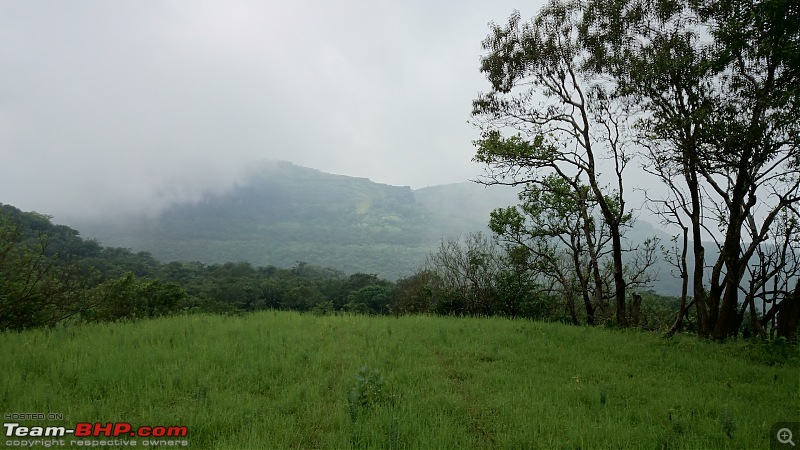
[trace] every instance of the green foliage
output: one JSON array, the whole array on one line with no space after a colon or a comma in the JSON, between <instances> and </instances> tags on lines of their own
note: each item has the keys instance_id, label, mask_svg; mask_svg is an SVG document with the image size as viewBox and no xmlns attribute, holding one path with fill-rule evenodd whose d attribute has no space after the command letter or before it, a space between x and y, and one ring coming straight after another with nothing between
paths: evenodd
<instances>
[{"instance_id":1,"label":"green foliage","mask_svg":"<svg viewBox=\"0 0 800 450\"><path fill-rule=\"evenodd\" d=\"M734 433L736 430L736 421L732 411L727 408L723 408L720 413L719 419L722 430L725 435L729 438L733 438Z\"/></svg>"},{"instance_id":2,"label":"green foliage","mask_svg":"<svg viewBox=\"0 0 800 450\"><path fill-rule=\"evenodd\" d=\"M785 337L780 336L776 338L764 340L754 340L750 349L751 358L755 361L761 364L774 365L780 365L800 361L800 347L788 341Z\"/></svg>"},{"instance_id":3,"label":"green foliage","mask_svg":"<svg viewBox=\"0 0 800 450\"><path fill-rule=\"evenodd\" d=\"M434 289L440 281L438 277L434 272L427 270L420 270L415 274L397 281L395 285L393 296L392 313L399 314L408 314L433 313L437 299Z\"/></svg>"},{"instance_id":4,"label":"green foliage","mask_svg":"<svg viewBox=\"0 0 800 450\"><path fill-rule=\"evenodd\" d=\"M492 130L483 133L482 138L475 142L477 149L473 161L486 164L506 166L511 165L517 165L520 160L529 161L535 165L544 165L548 163L553 163L560 154L555 146L546 142L543 135L536 135L531 142L519 135L515 135L509 138L504 138L498 130Z\"/></svg>"},{"instance_id":5,"label":"green foliage","mask_svg":"<svg viewBox=\"0 0 800 450\"><path fill-rule=\"evenodd\" d=\"M642 300L639 323L636 325L648 331L659 331L663 332L667 330L671 327L675 320L676 313L679 308L679 298L667 296L659 295L651 291L646 291L641 293Z\"/></svg>"},{"instance_id":6,"label":"green foliage","mask_svg":"<svg viewBox=\"0 0 800 450\"><path fill-rule=\"evenodd\" d=\"M365 314L372 313L384 314L388 312L392 298L391 297L391 290L389 286L371 285L362 288L350 294L347 298L348 302L345 305L345 310L353 312Z\"/></svg>"},{"instance_id":7,"label":"green foliage","mask_svg":"<svg viewBox=\"0 0 800 450\"><path fill-rule=\"evenodd\" d=\"M199 261L209 264L221 264L227 261L249 261L252 265L289 267L301 260L317 267L334 267L347 273L366 272L392 278L407 274L423 263L426 255L441 236L470 230L476 222L468 215L468 222L450 221L448 215L428 208L415 200L415 193L408 187L388 186L365 179L329 174L289 164L276 162L257 169L234 190L219 197L210 196L195 204L174 205L157 218L142 217L127 224L97 221L79 224L82 231L111 245L147 250L163 261ZM485 219L476 224L484 227Z\"/></svg>"},{"instance_id":8,"label":"green foliage","mask_svg":"<svg viewBox=\"0 0 800 450\"><path fill-rule=\"evenodd\" d=\"M316 304L312 309L312 313L316 315L326 315L330 314L334 312L334 303L330 300L325 300Z\"/></svg>"},{"instance_id":9,"label":"green foliage","mask_svg":"<svg viewBox=\"0 0 800 450\"><path fill-rule=\"evenodd\" d=\"M386 400L388 395L382 374L378 370L362 366L355 376L355 381L354 386L348 391L348 404L351 421L356 422L360 410L368 408Z\"/></svg>"},{"instance_id":10,"label":"green foliage","mask_svg":"<svg viewBox=\"0 0 800 450\"><path fill-rule=\"evenodd\" d=\"M76 231L60 225L52 225L49 218L36 213L24 213L10 206L0 205L0 330L9 329L17 330L83 321L108 321L154 317L180 312L204 312L227 313L248 312L266 309L287 309L325 314L344 310L368 314L386 314L393 307L394 285L372 274L357 273L347 277L339 271L299 262L291 268L255 267L246 262L207 265L200 263L173 262L162 265L147 252L134 253L127 249L102 247L95 241L84 241Z\"/></svg>"},{"instance_id":11,"label":"green foliage","mask_svg":"<svg viewBox=\"0 0 800 450\"><path fill-rule=\"evenodd\" d=\"M605 384L601 384L598 386L599 400L600 404L602 405L606 405L608 400L608 386Z\"/></svg>"},{"instance_id":12,"label":"green foliage","mask_svg":"<svg viewBox=\"0 0 800 450\"><path fill-rule=\"evenodd\" d=\"M80 252L80 242L75 240L75 234L62 227L51 227L48 217L35 213L24 213L12 207L0 204L0 331L9 329L18 331L44 325L52 326L77 314L85 305L85 291L94 278L95 272L72 262L72 256L67 250L71 249ZM87 247L94 250L95 243L91 242ZM46 235L47 231L53 231L54 237ZM94 253L88 249L87 254Z\"/></svg>"},{"instance_id":13,"label":"green foliage","mask_svg":"<svg viewBox=\"0 0 800 450\"><path fill-rule=\"evenodd\" d=\"M94 322L138 319L178 313L207 312L233 314L270 309L306 311L323 316L341 311L362 314L401 314L432 313L446 315L494 315L559 320L563 317L563 298L544 292L527 271L529 250L523 246L509 247L505 253L484 237L478 235L445 245L442 257L452 263L449 269L432 267L393 283L372 274L358 273L347 276L339 271L300 262L289 268L257 267L245 262L206 265L198 262L171 262L163 265L146 252L135 253L127 249L102 247L96 241L83 241L76 231L50 224L47 217L5 207L16 215L2 215L2 249L0 261L0 316L3 328L16 330L84 321ZM35 226L43 234L35 235L22 225ZM654 317L647 309L644 316Z\"/></svg>"},{"instance_id":14,"label":"green foliage","mask_svg":"<svg viewBox=\"0 0 800 450\"><path fill-rule=\"evenodd\" d=\"M431 288L434 294L435 302L433 309L437 314L478 315L502 314L502 299L498 297L497 278L504 264L500 248L481 233L473 233L458 239L443 240L437 252L430 254L426 269L433 274Z\"/></svg>"},{"instance_id":15,"label":"green foliage","mask_svg":"<svg viewBox=\"0 0 800 450\"><path fill-rule=\"evenodd\" d=\"M132 319L162 316L178 310L188 296L181 286L173 283L163 283L158 280L140 280L134 274L130 273L120 279L108 281L95 288L91 294L94 306L82 312L82 316L85 320L94 321L113 321L121 319Z\"/></svg>"},{"instance_id":16,"label":"green foliage","mask_svg":"<svg viewBox=\"0 0 800 450\"><path fill-rule=\"evenodd\" d=\"M645 148L646 170L657 176L670 193L666 200L654 199L664 220L692 229L691 239L701 240L701 229L717 228L722 239L714 246L716 262L698 246L692 256L696 267L719 267L705 281L703 270L696 271L693 289L698 313L698 334L719 339L735 337L739 331L738 306L741 292L754 291L759 284L777 285L797 275L796 256L770 262L754 247L769 241L790 243L787 236L768 236L778 217L798 214L796 206L800 199L800 173L795 163L800 155L800 123L795 119L800 111L800 46L800 10L795 2L783 0L746 1L718 0L684 2L623 0L618 2L590 1L575 9L582 15L577 29L582 47L587 52L589 75L614 88L609 97L626 104L635 115L637 140ZM747 280L745 267L778 264L770 280Z\"/></svg>"}]
</instances>

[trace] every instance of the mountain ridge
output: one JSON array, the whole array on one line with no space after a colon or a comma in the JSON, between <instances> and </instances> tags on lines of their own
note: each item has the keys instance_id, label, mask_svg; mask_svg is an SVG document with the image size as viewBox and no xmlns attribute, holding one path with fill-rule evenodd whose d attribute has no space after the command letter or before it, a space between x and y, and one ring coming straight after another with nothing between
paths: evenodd
<instances>
[{"instance_id":1,"label":"mountain ridge","mask_svg":"<svg viewBox=\"0 0 800 450\"><path fill-rule=\"evenodd\" d=\"M155 218L139 217L126 223L116 223L112 220L74 223L83 233L109 245L148 251L160 260L196 260L208 263L243 260L259 265L289 266L300 261L337 268L347 272L369 272L392 278L408 275L423 263L428 253L441 237L430 231L444 220L418 203L410 187L376 183L366 178L332 174L282 161L258 165L240 182L227 192L207 195L197 202L172 205Z\"/></svg>"},{"instance_id":2,"label":"mountain ridge","mask_svg":"<svg viewBox=\"0 0 800 450\"><path fill-rule=\"evenodd\" d=\"M147 251L161 261L199 261L205 263L223 263L229 261L245 261L255 265L289 267L300 261L315 265L331 267L347 273L373 273L389 279L395 279L410 275L422 265L430 252L435 250L442 240L477 231L489 232L487 225L490 211L517 203L517 189L504 186L487 187L467 181L414 189L374 182L367 178L332 174L282 161L272 161L254 166L247 177L226 192L206 195L199 201L173 205L155 217L141 217L122 223L111 220L73 223L85 236L97 239L105 245ZM641 224L645 232L662 232L649 224Z\"/></svg>"}]
</instances>

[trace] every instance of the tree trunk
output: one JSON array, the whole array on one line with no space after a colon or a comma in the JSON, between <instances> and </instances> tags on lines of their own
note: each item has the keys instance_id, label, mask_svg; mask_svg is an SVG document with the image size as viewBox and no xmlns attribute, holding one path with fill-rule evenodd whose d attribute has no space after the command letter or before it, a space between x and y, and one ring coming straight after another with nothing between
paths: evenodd
<instances>
[{"instance_id":1,"label":"tree trunk","mask_svg":"<svg viewBox=\"0 0 800 450\"><path fill-rule=\"evenodd\" d=\"M576 270L580 275L584 293L584 302L587 314L587 324L592 325L596 324L595 312L598 305L602 302L603 296L603 280L600 271L598 257L593 235L590 228L590 220L588 210L586 206L586 194L582 191L578 191L579 196L580 210L582 222L582 230L589 254L590 269L594 284L594 304L589 296L588 289L588 281L583 279L579 255L573 249L574 262Z\"/></svg>"},{"instance_id":2,"label":"tree trunk","mask_svg":"<svg viewBox=\"0 0 800 450\"><path fill-rule=\"evenodd\" d=\"M753 325L753 327L758 334L761 339L766 339L766 334L757 316L757 312L756 310L754 297L751 295L749 298L749 305L751 322Z\"/></svg>"},{"instance_id":3,"label":"tree trunk","mask_svg":"<svg viewBox=\"0 0 800 450\"><path fill-rule=\"evenodd\" d=\"M580 324L577 315L575 308L575 303L574 298L572 294L568 294L567 299L567 304L568 310L572 324L576 326Z\"/></svg>"},{"instance_id":4,"label":"tree trunk","mask_svg":"<svg viewBox=\"0 0 800 450\"><path fill-rule=\"evenodd\" d=\"M626 315L626 285L623 274L622 248L620 232L620 228L618 223L609 223L609 227L612 239L612 247L615 290L616 308L616 319L618 327L627 327L628 323Z\"/></svg>"},{"instance_id":5,"label":"tree trunk","mask_svg":"<svg viewBox=\"0 0 800 450\"><path fill-rule=\"evenodd\" d=\"M698 333L700 337L706 337L710 334L712 325L709 321L709 317L707 301L705 289L703 284L705 264L705 250L701 242L702 237L700 231L700 227L698 222L694 235L693 251L694 255L693 282L693 293L698 320Z\"/></svg>"},{"instance_id":6,"label":"tree trunk","mask_svg":"<svg viewBox=\"0 0 800 450\"><path fill-rule=\"evenodd\" d=\"M631 304L630 325L635 327L639 325L639 321L640 313L642 298L640 294L633 294L633 300Z\"/></svg>"},{"instance_id":7,"label":"tree trunk","mask_svg":"<svg viewBox=\"0 0 800 450\"><path fill-rule=\"evenodd\" d=\"M741 251L741 231L746 215L746 209L750 206L745 204L745 197L749 182L748 166L753 153L750 146L746 146L741 156L737 171L736 181L732 193L729 209L728 227L726 233L721 256L724 260L726 271L724 296L719 311L719 316L714 331L714 338L720 340L735 336L738 332L737 313L739 285L742 277L742 272L740 255Z\"/></svg>"},{"instance_id":8,"label":"tree trunk","mask_svg":"<svg viewBox=\"0 0 800 450\"><path fill-rule=\"evenodd\" d=\"M688 269L686 260L688 249L688 228L683 225L683 243L680 262L681 284L681 298L679 310L675 321L670 330L668 331L667 336L671 336L680 330L685 315L687 310L688 282Z\"/></svg>"},{"instance_id":9,"label":"tree trunk","mask_svg":"<svg viewBox=\"0 0 800 450\"><path fill-rule=\"evenodd\" d=\"M738 288L739 284L737 280L741 278L735 275L728 274L726 278L725 293L723 297L721 306L719 310L719 314L714 331L714 338L718 340L723 340L736 335L738 331L738 315L736 310L738 303Z\"/></svg>"},{"instance_id":10,"label":"tree trunk","mask_svg":"<svg viewBox=\"0 0 800 450\"><path fill-rule=\"evenodd\" d=\"M711 328L709 322L705 291L703 284L705 265L705 250L702 244L701 221L701 209L700 192L696 169L697 165L697 154L692 150L684 153L684 175L690 192L691 202L691 218L694 262L693 275L693 293L698 321L697 331L699 336L706 337L710 334Z\"/></svg>"},{"instance_id":11,"label":"tree trunk","mask_svg":"<svg viewBox=\"0 0 800 450\"><path fill-rule=\"evenodd\" d=\"M800 282L795 288L791 296L786 297L782 300L780 309L777 314L777 336L785 338L791 342L796 343L798 338L797 334L798 326L800 323Z\"/></svg>"},{"instance_id":12,"label":"tree trunk","mask_svg":"<svg viewBox=\"0 0 800 450\"><path fill-rule=\"evenodd\" d=\"M585 293L583 298L586 311L587 319L587 325L593 326L596 324L595 311L596 308L592 305L591 299L589 298L588 293Z\"/></svg>"}]
</instances>

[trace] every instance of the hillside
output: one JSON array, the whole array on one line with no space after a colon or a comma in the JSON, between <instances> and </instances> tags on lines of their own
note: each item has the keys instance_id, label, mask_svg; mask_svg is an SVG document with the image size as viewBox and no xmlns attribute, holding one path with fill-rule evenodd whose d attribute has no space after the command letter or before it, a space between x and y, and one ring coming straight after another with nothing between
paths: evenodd
<instances>
[{"instance_id":1,"label":"hillside","mask_svg":"<svg viewBox=\"0 0 800 450\"><path fill-rule=\"evenodd\" d=\"M517 188L502 186L488 187L471 182L464 182L451 184L434 186L414 190L415 200L432 212L436 212L441 221L442 237L452 236L461 232L467 232L487 229L490 212L496 208L512 205L518 203Z\"/></svg>"},{"instance_id":2,"label":"hillside","mask_svg":"<svg viewBox=\"0 0 800 450\"><path fill-rule=\"evenodd\" d=\"M376 183L366 179L330 174L284 162L269 162L256 169L232 190L222 195L210 196L195 204L174 205L156 218L143 217L124 223L112 219L70 224L81 230L84 236L98 239L106 245L148 251L161 260L194 260L210 263L233 261L247 261L255 265L291 266L299 261L336 268L346 272L365 272L393 278L410 274L422 263L441 238L484 228L490 209L486 200L482 200L482 208L440 208L435 205L447 196L467 198L460 193L470 191L458 185L454 189L443 186L416 191L409 188Z\"/></svg>"},{"instance_id":3,"label":"hillside","mask_svg":"<svg viewBox=\"0 0 800 450\"><path fill-rule=\"evenodd\" d=\"M228 261L247 261L254 265L293 266L298 261L335 268L347 273L373 273L391 279L407 276L420 267L442 239L480 230L487 231L488 213L495 208L517 203L516 189L496 186L489 188L470 182L436 186L414 190L406 186L394 186L372 182L368 179L331 174L282 162L269 162L257 167L230 192L214 196L208 196L198 203L174 205L155 218L142 217L123 223L113 219L69 224L80 230L83 237L96 238L107 246L120 247L149 252L161 261L200 261L206 263L222 263ZM675 285L666 266L660 269L662 280L654 286L657 292L676 294ZM666 235L641 221L629 234L637 239L656 234Z\"/></svg>"}]
</instances>

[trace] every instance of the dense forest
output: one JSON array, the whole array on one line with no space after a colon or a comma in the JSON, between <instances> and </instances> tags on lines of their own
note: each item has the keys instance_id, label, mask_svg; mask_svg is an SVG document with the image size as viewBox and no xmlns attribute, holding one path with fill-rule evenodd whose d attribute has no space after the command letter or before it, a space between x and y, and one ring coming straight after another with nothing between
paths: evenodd
<instances>
[{"instance_id":1,"label":"dense forest","mask_svg":"<svg viewBox=\"0 0 800 450\"><path fill-rule=\"evenodd\" d=\"M10 205L0 206L0 329L12 330L100 321L128 320L165 315L204 312L235 314L268 309L292 310L320 314L347 312L366 314L394 314L427 313L450 315L498 315L573 322L570 306L555 295L548 295L500 266L496 258L498 249L480 234L471 235L464 241L443 241L440 250L431 255L428 264L412 275L395 281L388 281L373 274L357 273L348 275L338 270L298 262L291 268L256 267L246 262L207 264L196 262L160 262L147 252L134 252L129 249L106 247L94 240L82 238L76 229L52 223L50 217L34 212L24 212ZM677 299L645 292L641 326L650 329L665 329L677 305ZM442 257L471 268L462 275L447 268ZM473 259L479 250L485 254L481 261ZM465 252L471 253L472 261L460 260L467 257Z\"/></svg>"},{"instance_id":2,"label":"dense forest","mask_svg":"<svg viewBox=\"0 0 800 450\"><path fill-rule=\"evenodd\" d=\"M428 314L519 317L578 324L586 321L573 298L538 286L517 269L504 266L502 248L486 236L477 232L460 239L443 240L438 250L429 255L427 263L410 276L392 282L367 273L346 274L342 271L300 262L289 268L270 266L258 267L246 262L207 264L196 262L160 262L149 253L103 246L95 240L82 238L76 229L52 223L50 217L34 212L23 212L13 206L0 205L0 330L18 330L102 321L130 320L167 315L205 312L227 314L239 314L267 309L290 310L319 314L344 312L364 314ZM636 316L637 327L654 331L668 331L679 307L679 299L642 290ZM745 337L753 333L751 326L743 328ZM692 316L686 330L693 330Z\"/></svg>"}]
</instances>

